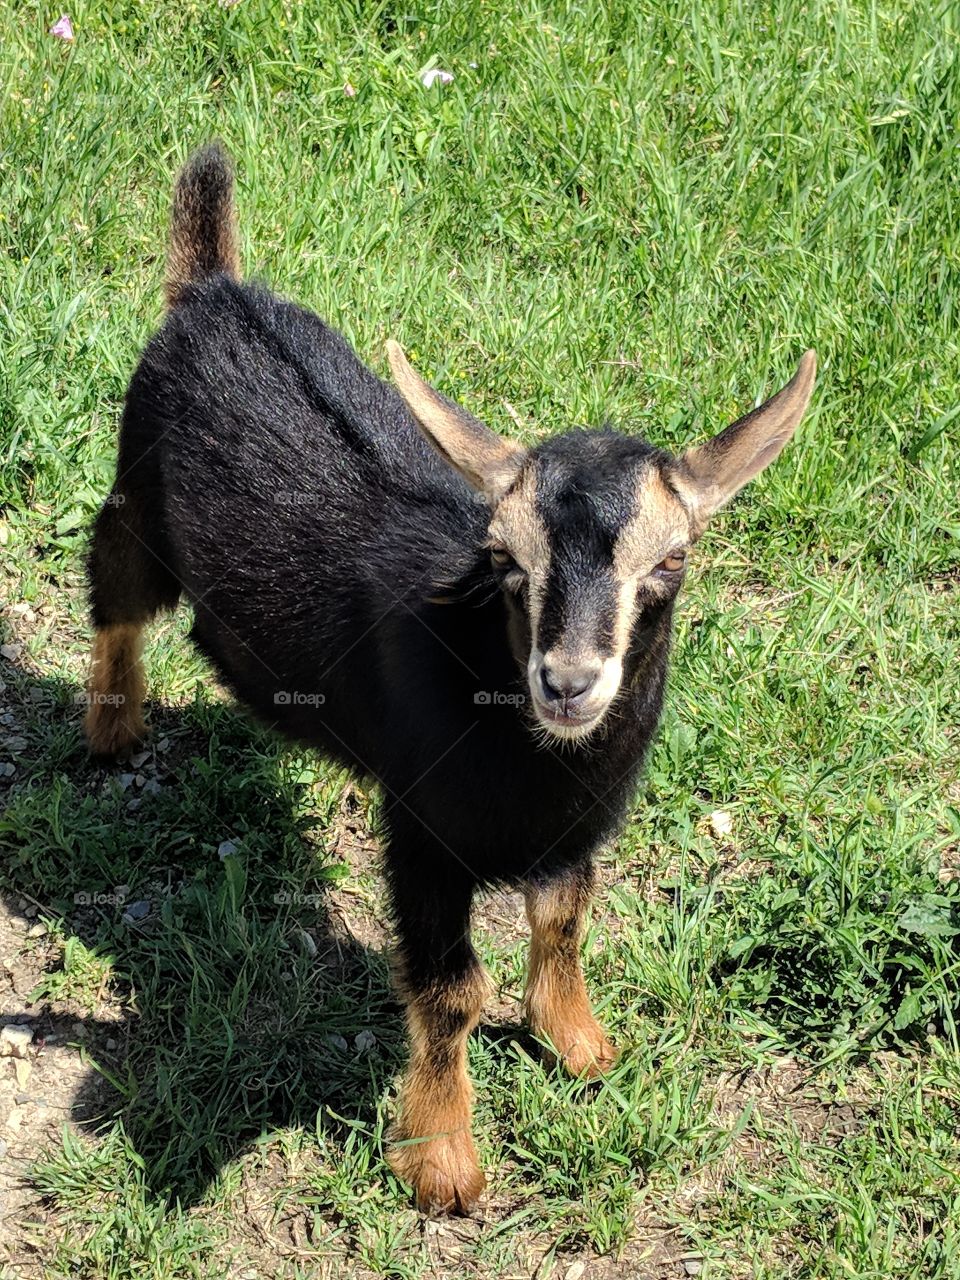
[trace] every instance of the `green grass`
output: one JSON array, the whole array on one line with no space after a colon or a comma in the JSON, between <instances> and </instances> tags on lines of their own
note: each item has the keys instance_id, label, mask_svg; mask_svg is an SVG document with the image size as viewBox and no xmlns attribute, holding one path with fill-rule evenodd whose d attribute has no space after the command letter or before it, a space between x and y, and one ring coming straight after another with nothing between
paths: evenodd
<instances>
[{"instance_id":1,"label":"green grass","mask_svg":"<svg viewBox=\"0 0 960 1280\"><path fill-rule=\"evenodd\" d=\"M11 907L28 897L54 925L57 957L35 997L51 1009L93 1010L106 983L125 1030L121 1054L89 1053L112 1083L107 1115L65 1130L30 1175L37 1214L15 1263L54 1277L395 1275L563 1275L572 1259L607 1258L606 1276L671 1276L695 1256L707 1277L960 1277L960 1063L956 1031L960 999L960 497L960 216L956 131L960 113L960 28L955 7L888 2L552 4L238 3L111 3L71 5L72 48L45 33L60 11L16 3L0 13L0 597L33 613L3 612L4 640L25 646L0 668L0 760L17 763L0 823L0 888ZM381 372L385 337L398 337L427 375L497 427L525 438L604 419L671 448L715 430L786 379L804 347L816 346L822 371L810 414L786 455L717 521L698 549L680 620L667 715L629 826L611 852L589 947L589 981L623 1056L607 1083L590 1093L541 1066L530 1043L487 1029L471 1043L480 1143L492 1189L483 1221L455 1239L425 1230L381 1158L404 1044L381 950L350 941L327 904L333 892L355 931L378 914L376 876L343 881L343 776L264 737L218 697L179 616L157 627L148 654L159 788L133 789L86 762L76 704L87 644L81 561L90 520L111 481L118 407L141 344L160 319L163 240L172 174L189 149L217 134L236 156L246 268L331 319ZM480 943L508 1002L521 988L523 945L515 936ZM121 886L155 906L142 928L74 900ZM452 85L425 90L418 74L436 64L455 72ZM375 819L376 796L360 795L354 824L363 833ZM718 837L708 815L729 811L733 831Z\"/></svg>"}]
</instances>

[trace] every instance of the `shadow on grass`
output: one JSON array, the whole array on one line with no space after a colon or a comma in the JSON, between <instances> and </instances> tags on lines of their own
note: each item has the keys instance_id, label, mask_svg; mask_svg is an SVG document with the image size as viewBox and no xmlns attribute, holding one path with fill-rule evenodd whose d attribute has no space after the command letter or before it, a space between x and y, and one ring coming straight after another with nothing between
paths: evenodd
<instances>
[{"instance_id":1,"label":"shadow on grass","mask_svg":"<svg viewBox=\"0 0 960 1280\"><path fill-rule=\"evenodd\" d=\"M117 1118L141 1158L153 1192L195 1203L223 1166L278 1128L303 1126L334 1138L359 1125L380 1140L384 1095L403 1058L402 1024L382 952L355 936L330 903L330 890L346 871L337 855L310 836L316 828L323 837L342 820L342 779L305 756L298 761L231 707L199 701L187 708L147 707L153 731L147 755L105 770L89 760L82 740L77 687L60 680L38 679L6 662L0 684L0 763L16 748L17 773L0 779L2 887L10 912L19 914L25 898L68 936L82 940L81 953L58 961L31 1016L39 1036L51 1030L82 1041L111 1085L107 1096L85 1088L70 1106L75 1121L95 1130ZM59 1015L58 1008L97 1008L96 975L105 958L119 994L115 1017Z\"/></svg>"}]
</instances>

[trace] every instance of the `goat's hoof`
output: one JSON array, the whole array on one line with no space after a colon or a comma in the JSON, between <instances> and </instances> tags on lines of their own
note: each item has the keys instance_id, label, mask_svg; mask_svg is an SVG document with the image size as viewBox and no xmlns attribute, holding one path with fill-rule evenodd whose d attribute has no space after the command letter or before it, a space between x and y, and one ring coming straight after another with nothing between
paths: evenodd
<instances>
[{"instance_id":1,"label":"goat's hoof","mask_svg":"<svg viewBox=\"0 0 960 1280\"><path fill-rule=\"evenodd\" d=\"M554 1035L545 1036L557 1048L555 1058L559 1060L569 1074L583 1080L597 1079L606 1074L616 1061L617 1051L598 1023L594 1022L573 1028L566 1028Z\"/></svg>"},{"instance_id":2,"label":"goat's hoof","mask_svg":"<svg viewBox=\"0 0 960 1280\"><path fill-rule=\"evenodd\" d=\"M149 732L140 714L126 712L125 708L96 704L90 708L85 718L84 729L90 754L95 760L110 761L120 759L141 749L148 738Z\"/></svg>"},{"instance_id":3,"label":"goat's hoof","mask_svg":"<svg viewBox=\"0 0 960 1280\"><path fill-rule=\"evenodd\" d=\"M418 1209L428 1213L448 1213L466 1215L473 1211L485 1187L485 1178L479 1166L472 1140L467 1133L415 1141L393 1147L388 1157L389 1165L401 1180L411 1185L415 1193Z\"/></svg>"}]
</instances>

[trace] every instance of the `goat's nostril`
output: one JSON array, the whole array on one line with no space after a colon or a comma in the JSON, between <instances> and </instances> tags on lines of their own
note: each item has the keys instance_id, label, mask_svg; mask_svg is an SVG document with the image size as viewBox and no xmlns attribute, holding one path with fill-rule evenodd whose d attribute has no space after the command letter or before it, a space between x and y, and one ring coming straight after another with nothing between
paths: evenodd
<instances>
[{"instance_id":1,"label":"goat's nostril","mask_svg":"<svg viewBox=\"0 0 960 1280\"><path fill-rule=\"evenodd\" d=\"M597 666L591 664L571 665L549 665L545 662L541 668L541 684L546 698L551 701L574 698L588 691L596 681L599 673Z\"/></svg>"}]
</instances>

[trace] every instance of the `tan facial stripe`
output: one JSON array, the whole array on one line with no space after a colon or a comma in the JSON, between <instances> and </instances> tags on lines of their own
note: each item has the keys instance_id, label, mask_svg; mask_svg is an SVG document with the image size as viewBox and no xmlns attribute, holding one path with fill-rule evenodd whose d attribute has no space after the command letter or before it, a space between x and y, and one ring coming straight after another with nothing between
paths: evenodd
<instances>
[{"instance_id":1,"label":"tan facial stripe","mask_svg":"<svg viewBox=\"0 0 960 1280\"><path fill-rule=\"evenodd\" d=\"M642 470L637 479L634 500L634 514L621 531L614 548L613 569L618 585L618 605L614 636L614 655L622 660L628 647L633 625L639 576L645 574L673 548L686 545L690 539L690 521L684 505L663 480L657 467Z\"/></svg>"},{"instance_id":2,"label":"tan facial stripe","mask_svg":"<svg viewBox=\"0 0 960 1280\"><path fill-rule=\"evenodd\" d=\"M614 572L619 581L623 581L639 573L646 573L674 547L686 545L690 538L690 523L683 505L663 481L657 468L653 467L641 472L638 477L634 500L635 514L620 533L614 551Z\"/></svg>"},{"instance_id":3,"label":"tan facial stripe","mask_svg":"<svg viewBox=\"0 0 960 1280\"><path fill-rule=\"evenodd\" d=\"M631 577L620 581L617 615L614 636L614 656L622 660L626 652L629 642L632 628L637 589L637 577Z\"/></svg>"},{"instance_id":4,"label":"tan facial stripe","mask_svg":"<svg viewBox=\"0 0 960 1280\"><path fill-rule=\"evenodd\" d=\"M548 531L537 509L536 496L536 467L528 464L517 482L496 508L489 530L491 539L504 545L511 553L528 576L528 595L531 633L535 640L544 602L545 589L550 563L550 544Z\"/></svg>"}]
</instances>

